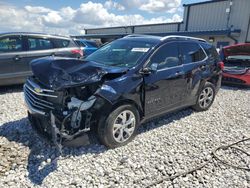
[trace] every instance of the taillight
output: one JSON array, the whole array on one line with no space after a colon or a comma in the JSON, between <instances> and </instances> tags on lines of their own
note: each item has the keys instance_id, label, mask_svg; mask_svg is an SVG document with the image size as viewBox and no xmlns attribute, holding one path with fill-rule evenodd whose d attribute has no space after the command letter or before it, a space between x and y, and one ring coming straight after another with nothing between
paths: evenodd
<instances>
[{"instance_id":1,"label":"taillight","mask_svg":"<svg viewBox=\"0 0 250 188\"><path fill-rule=\"evenodd\" d=\"M222 61L218 63L219 68L222 70L224 69L224 61L223 63Z\"/></svg>"},{"instance_id":2,"label":"taillight","mask_svg":"<svg viewBox=\"0 0 250 188\"><path fill-rule=\"evenodd\" d=\"M248 69L247 74L248 75L250 75L250 69Z\"/></svg>"},{"instance_id":3,"label":"taillight","mask_svg":"<svg viewBox=\"0 0 250 188\"><path fill-rule=\"evenodd\" d=\"M79 54L81 58L82 56L83 58L83 51L80 49L75 49L71 50L71 53L74 54Z\"/></svg>"}]
</instances>

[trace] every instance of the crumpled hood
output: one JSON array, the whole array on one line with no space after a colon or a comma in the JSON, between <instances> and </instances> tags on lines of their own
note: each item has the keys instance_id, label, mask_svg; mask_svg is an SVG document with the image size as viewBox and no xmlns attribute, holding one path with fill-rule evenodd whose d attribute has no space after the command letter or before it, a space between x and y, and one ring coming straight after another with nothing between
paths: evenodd
<instances>
[{"instance_id":1,"label":"crumpled hood","mask_svg":"<svg viewBox=\"0 0 250 188\"><path fill-rule=\"evenodd\" d=\"M238 44L230 46L224 47L223 49L224 57L232 56L241 55L250 55L250 42L249 44L247 43L243 44Z\"/></svg>"},{"instance_id":2,"label":"crumpled hood","mask_svg":"<svg viewBox=\"0 0 250 188\"><path fill-rule=\"evenodd\" d=\"M101 81L102 77L107 74L112 73L124 73L129 69L125 68L114 67L108 66L104 66L100 64L93 62L70 58L49 57L42 58L36 59L31 62L31 68L34 75L41 83L48 87L52 89L57 90L64 88L71 87L79 85L92 83Z\"/></svg>"}]
</instances>

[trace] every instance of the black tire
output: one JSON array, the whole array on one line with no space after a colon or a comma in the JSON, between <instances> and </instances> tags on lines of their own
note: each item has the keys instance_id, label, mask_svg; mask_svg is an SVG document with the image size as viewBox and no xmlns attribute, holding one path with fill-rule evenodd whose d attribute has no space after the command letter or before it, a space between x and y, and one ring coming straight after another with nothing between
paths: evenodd
<instances>
[{"instance_id":1,"label":"black tire","mask_svg":"<svg viewBox=\"0 0 250 188\"><path fill-rule=\"evenodd\" d=\"M199 112L201 111L205 111L209 109L211 105L212 105L215 98L215 87L212 83L208 82L207 81L199 93L197 99L196 104L193 106L191 107L195 110ZM202 98L203 92L207 92L205 91L212 91L212 97L207 96L210 98L204 99L204 101L208 101L209 99L209 103L207 105L203 105L202 102L200 102Z\"/></svg>"},{"instance_id":2,"label":"black tire","mask_svg":"<svg viewBox=\"0 0 250 188\"><path fill-rule=\"evenodd\" d=\"M110 113L110 115L105 119L104 117L98 124L98 137L102 144L109 148L114 148L119 147L125 145L133 139L136 135L139 124L139 115L138 111L134 106L130 105L123 105L118 107ZM113 134L114 132L114 128L115 120L117 123L118 119L118 116L121 115L122 112L130 112L134 114L134 117L135 121L133 125L134 125L134 130L130 137L129 137L123 142L118 142L115 137L117 137ZM122 133L123 133L127 134L123 128ZM132 124L131 123L131 127L130 130L132 128ZM127 113L126 116L127 118Z\"/></svg>"}]
</instances>

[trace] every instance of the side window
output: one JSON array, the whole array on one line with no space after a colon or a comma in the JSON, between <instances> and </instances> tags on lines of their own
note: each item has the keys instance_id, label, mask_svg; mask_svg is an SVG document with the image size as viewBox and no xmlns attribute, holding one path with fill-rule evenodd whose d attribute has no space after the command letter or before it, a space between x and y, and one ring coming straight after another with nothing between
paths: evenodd
<instances>
[{"instance_id":1,"label":"side window","mask_svg":"<svg viewBox=\"0 0 250 188\"><path fill-rule=\"evenodd\" d=\"M52 41L51 43L50 39L43 38L29 37L28 38L28 42L29 50L42 50L51 49L53 48Z\"/></svg>"},{"instance_id":2,"label":"side window","mask_svg":"<svg viewBox=\"0 0 250 188\"><path fill-rule=\"evenodd\" d=\"M156 63L158 64L158 69L162 69L164 68L178 66L180 62L179 60L178 45L177 43L172 42L164 45L158 49L156 53L151 57L150 62L151 64Z\"/></svg>"},{"instance_id":3,"label":"side window","mask_svg":"<svg viewBox=\"0 0 250 188\"><path fill-rule=\"evenodd\" d=\"M180 45L180 53L182 57L183 63L184 64L195 62L201 61L205 59L206 57L206 55L202 49L198 44L189 42L181 42Z\"/></svg>"},{"instance_id":4,"label":"side window","mask_svg":"<svg viewBox=\"0 0 250 188\"><path fill-rule=\"evenodd\" d=\"M81 43L81 47L86 47L86 44L82 42L79 43Z\"/></svg>"},{"instance_id":5,"label":"side window","mask_svg":"<svg viewBox=\"0 0 250 188\"><path fill-rule=\"evenodd\" d=\"M70 41L65 39L53 39L54 43L56 48L64 48L69 46Z\"/></svg>"},{"instance_id":6,"label":"side window","mask_svg":"<svg viewBox=\"0 0 250 188\"><path fill-rule=\"evenodd\" d=\"M22 51L22 41L21 36L10 36L6 37L0 38L0 53L3 52L15 52Z\"/></svg>"}]
</instances>

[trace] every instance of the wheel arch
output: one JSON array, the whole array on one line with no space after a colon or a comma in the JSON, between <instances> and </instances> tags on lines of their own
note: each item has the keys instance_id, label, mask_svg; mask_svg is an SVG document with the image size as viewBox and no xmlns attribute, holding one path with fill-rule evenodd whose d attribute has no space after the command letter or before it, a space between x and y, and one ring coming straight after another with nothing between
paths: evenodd
<instances>
[{"instance_id":1,"label":"wheel arch","mask_svg":"<svg viewBox=\"0 0 250 188\"><path fill-rule=\"evenodd\" d=\"M130 99L121 99L123 100L119 100L113 104L112 111L120 106L125 105L129 105L127 104L134 106L137 111L138 111L140 120L142 119L143 115L143 111L139 105L134 101Z\"/></svg>"}]
</instances>

